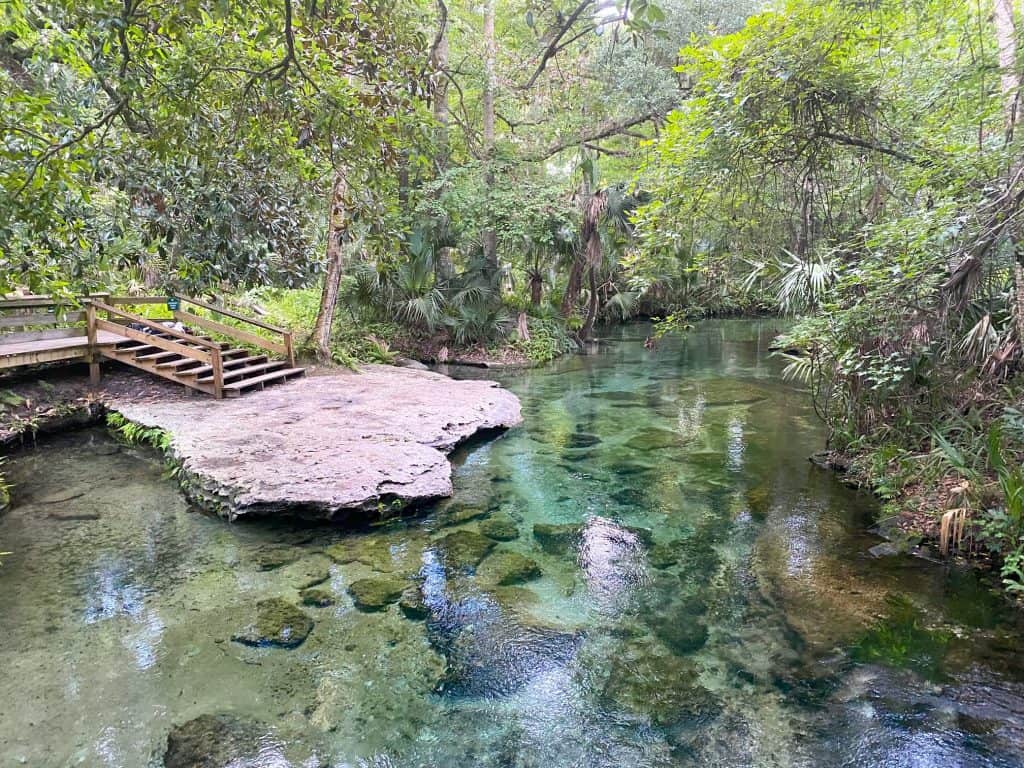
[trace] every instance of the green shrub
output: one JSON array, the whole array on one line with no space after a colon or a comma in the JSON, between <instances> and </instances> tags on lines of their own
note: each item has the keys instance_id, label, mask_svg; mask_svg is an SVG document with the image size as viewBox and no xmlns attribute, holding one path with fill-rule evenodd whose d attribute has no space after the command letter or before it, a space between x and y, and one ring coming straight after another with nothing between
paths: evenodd
<instances>
[{"instance_id":1,"label":"green shrub","mask_svg":"<svg viewBox=\"0 0 1024 768\"><path fill-rule=\"evenodd\" d=\"M564 326L556 319L530 317L528 321L529 341L518 338L511 342L512 348L519 350L532 361L538 363L548 362L562 355L576 350L576 344L568 334Z\"/></svg>"}]
</instances>

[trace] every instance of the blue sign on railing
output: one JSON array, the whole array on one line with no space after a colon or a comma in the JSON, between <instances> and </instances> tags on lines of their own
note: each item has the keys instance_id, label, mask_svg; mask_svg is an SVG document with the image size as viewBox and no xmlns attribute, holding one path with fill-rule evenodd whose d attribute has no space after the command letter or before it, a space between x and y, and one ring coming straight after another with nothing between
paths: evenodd
<instances>
[{"instance_id":1,"label":"blue sign on railing","mask_svg":"<svg viewBox=\"0 0 1024 768\"><path fill-rule=\"evenodd\" d=\"M180 299L173 296L167 297L166 305L168 310L172 311L176 311L180 309Z\"/></svg>"}]
</instances>

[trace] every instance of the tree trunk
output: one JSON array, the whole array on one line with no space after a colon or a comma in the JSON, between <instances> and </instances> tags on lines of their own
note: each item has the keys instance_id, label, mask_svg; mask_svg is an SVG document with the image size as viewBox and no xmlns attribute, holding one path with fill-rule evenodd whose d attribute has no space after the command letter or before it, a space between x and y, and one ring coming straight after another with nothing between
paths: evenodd
<instances>
[{"instance_id":1,"label":"tree trunk","mask_svg":"<svg viewBox=\"0 0 1024 768\"><path fill-rule=\"evenodd\" d=\"M533 274L529 280L531 306L539 307L542 301L543 295L543 279L537 274Z\"/></svg>"},{"instance_id":2,"label":"tree trunk","mask_svg":"<svg viewBox=\"0 0 1024 768\"><path fill-rule=\"evenodd\" d=\"M483 139L485 159L485 184L489 196L494 184L493 167L495 143L495 106L496 72L495 9L495 0L486 0L484 11L484 25L483 30L485 54L485 70L486 74L483 95ZM489 278L493 279L498 272L497 251L497 235L493 226L489 222L482 235L485 267ZM490 206L488 200L487 214L490 218Z\"/></svg>"},{"instance_id":3,"label":"tree trunk","mask_svg":"<svg viewBox=\"0 0 1024 768\"><path fill-rule=\"evenodd\" d=\"M1021 80L1016 61L1017 50L1013 0L994 0L994 18L1000 75L1001 92L1003 99L1004 125L1007 142L1012 138L1017 114Z\"/></svg>"},{"instance_id":4,"label":"tree trunk","mask_svg":"<svg viewBox=\"0 0 1024 768\"><path fill-rule=\"evenodd\" d=\"M593 331L599 306L598 285L597 281L596 266L591 266L589 270L589 293L588 310L586 318L580 334L583 341L589 341L593 339Z\"/></svg>"},{"instance_id":5,"label":"tree trunk","mask_svg":"<svg viewBox=\"0 0 1024 768\"><path fill-rule=\"evenodd\" d=\"M312 335L312 341L319 361L327 361L331 358L330 343L344 263L344 251L343 244L348 235L348 221L346 207L346 201L348 188L344 170L340 168L335 171L335 175L331 193L326 251L327 266L319 309Z\"/></svg>"},{"instance_id":6,"label":"tree trunk","mask_svg":"<svg viewBox=\"0 0 1024 768\"><path fill-rule=\"evenodd\" d=\"M438 34L437 44L434 49L431 65L434 74L433 97L433 114L436 124L436 132L435 136L437 151L435 158L435 163L438 170L442 171L447 168L449 157L449 140L448 131L449 119L448 80L445 71L448 65L449 48L446 27L446 12L441 21L442 26Z\"/></svg>"},{"instance_id":7,"label":"tree trunk","mask_svg":"<svg viewBox=\"0 0 1024 768\"><path fill-rule=\"evenodd\" d=\"M582 280L585 263L585 259L582 250L576 255L571 268L566 289L562 301L560 310L563 318L567 318L571 317L575 310L578 302L582 285Z\"/></svg>"}]
</instances>

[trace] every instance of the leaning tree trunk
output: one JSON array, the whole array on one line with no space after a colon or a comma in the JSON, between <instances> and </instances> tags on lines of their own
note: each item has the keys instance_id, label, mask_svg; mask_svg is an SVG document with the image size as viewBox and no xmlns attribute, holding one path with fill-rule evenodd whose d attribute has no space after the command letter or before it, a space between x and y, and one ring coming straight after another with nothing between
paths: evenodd
<instances>
[{"instance_id":1,"label":"leaning tree trunk","mask_svg":"<svg viewBox=\"0 0 1024 768\"><path fill-rule=\"evenodd\" d=\"M344 170L340 168L336 170L331 193L326 252L327 266L318 314L315 323L311 339L319 360L326 361L331 358L330 343L343 269L344 250L343 244L348 234L348 221L346 207L346 201L348 188Z\"/></svg>"}]
</instances>

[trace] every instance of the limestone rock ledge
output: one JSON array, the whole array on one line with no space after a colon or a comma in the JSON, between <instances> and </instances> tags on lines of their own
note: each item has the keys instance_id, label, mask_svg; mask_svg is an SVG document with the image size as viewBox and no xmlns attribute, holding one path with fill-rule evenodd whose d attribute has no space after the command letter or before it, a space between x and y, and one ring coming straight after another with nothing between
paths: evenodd
<instances>
[{"instance_id":1,"label":"limestone rock ledge","mask_svg":"<svg viewBox=\"0 0 1024 768\"><path fill-rule=\"evenodd\" d=\"M521 422L520 404L515 395L491 381L457 381L433 372L369 364L358 372L313 376L220 402L204 396L182 396L154 402L135 402L127 398L112 398L107 405L132 421L170 433L173 457L182 464L181 484L194 503L230 519L263 515L291 515L305 518L355 523L391 513L411 504L448 496L452 494L451 467L446 454L479 431L511 428Z\"/></svg>"}]
</instances>

